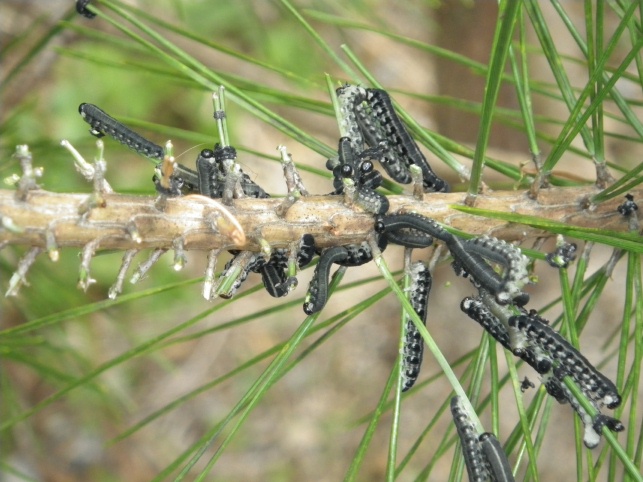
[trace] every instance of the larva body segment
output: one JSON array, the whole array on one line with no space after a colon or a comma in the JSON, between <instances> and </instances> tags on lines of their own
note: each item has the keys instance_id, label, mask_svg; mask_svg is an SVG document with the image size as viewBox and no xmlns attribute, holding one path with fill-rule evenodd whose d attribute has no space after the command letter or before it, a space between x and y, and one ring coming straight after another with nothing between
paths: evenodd
<instances>
[{"instance_id":1,"label":"larva body segment","mask_svg":"<svg viewBox=\"0 0 643 482\"><path fill-rule=\"evenodd\" d=\"M485 432L479 438L483 455L486 460L491 481L496 482L515 482L507 457L500 443L493 433Z\"/></svg>"},{"instance_id":2,"label":"larva body segment","mask_svg":"<svg viewBox=\"0 0 643 482\"><path fill-rule=\"evenodd\" d=\"M366 89L356 86L346 84L336 90L339 106L341 121L339 126L342 137L349 138L354 151L359 152L363 151L364 140L361 130L359 126L355 112L355 106L362 103L366 97Z\"/></svg>"},{"instance_id":3,"label":"larva body segment","mask_svg":"<svg viewBox=\"0 0 643 482\"><path fill-rule=\"evenodd\" d=\"M541 353L536 351L530 347L521 348L520 350L514 350L511 344L510 336L505 326L487 307L484 303L481 298L477 298L465 297L461 303L461 310L480 325L498 342L505 348L511 351L522 359L539 373L544 374L550 371L552 366L551 359Z\"/></svg>"},{"instance_id":4,"label":"larva body segment","mask_svg":"<svg viewBox=\"0 0 643 482\"><path fill-rule=\"evenodd\" d=\"M96 15L86 8L90 3L91 0L77 0L76 3L76 9L77 13L89 19L93 19Z\"/></svg>"},{"instance_id":5,"label":"larva body segment","mask_svg":"<svg viewBox=\"0 0 643 482\"><path fill-rule=\"evenodd\" d=\"M349 257L346 248L339 246L326 249L322 252L309 286L307 295L304 302L304 311L308 316L320 311L325 306L328 296L328 289L330 270L333 263L338 263L343 262Z\"/></svg>"}]
</instances>

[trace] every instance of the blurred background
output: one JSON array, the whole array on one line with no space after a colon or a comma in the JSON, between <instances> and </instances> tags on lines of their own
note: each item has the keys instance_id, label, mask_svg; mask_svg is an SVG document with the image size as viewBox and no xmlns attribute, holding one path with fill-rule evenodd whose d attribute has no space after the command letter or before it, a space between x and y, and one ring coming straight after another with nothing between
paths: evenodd
<instances>
[{"instance_id":1,"label":"blurred background","mask_svg":"<svg viewBox=\"0 0 643 482\"><path fill-rule=\"evenodd\" d=\"M21 349L5 349L1 355L2 423L9 422L91 371L194 316L202 319L152 349L140 351L0 432L0 480L87 481L150 480L229 412L267 365L266 359L183 402L121 441L116 438L145 417L229 372L288 338L305 317L300 307L311 272L302 272L297 290L284 301L272 299L262 290L236 302L202 300L199 280L206 264L205 253L190 253L187 267L177 275L166 255L136 287L126 283L122 302L102 304L120 266L121 253L105 253L92 260L92 276L97 282L85 293L77 289L78 252L64 249L57 264L41 256L28 275L29 283L17 297L0 300L0 328L5 329L54 316L54 323L25 335ZM11 156L17 143L30 145L36 166L44 166L43 188L59 192L88 192L92 189L73 169L71 157L58 143L67 138L89 160L95 155L95 141L76 110L82 101L96 104L160 144L171 136L179 162L192 166L198 150L217 142L210 93L171 71L165 64L125 38L101 18L90 20L75 15L71 0L7 1L0 2L1 93L0 179L19 171ZM206 480L341 480L348 468L398 353L400 306L390 293L376 306L359 315L298 364L268 392ZM336 2L311 0L293 2L336 53L346 43L378 79L423 127L465 146L474 147L478 131L478 108L484 92L485 77L472 65L488 63L498 11L495 2L381 1ZM338 138L337 124L329 112L324 72L335 80L346 80L342 72L280 2L166 1L128 2L213 44L209 45L163 29L169 39L282 116L334 149ZM437 410L449 398L450 386L442 377L427 385L415 387L404 400L399 441L400 454L405 454L428 425L433 428L399 478L409 480L447 480L454 448L435 462L429 462L451 423L449 414ZM243 170L270 192L278 195L286 192L275 148L284 143L297 163L323 169L325 158L229 101L228 114L231 143L239 148ZM455 363L480 345L482 332L459 311L460 300L474 291L465 280L456 279L448 263L436 268L429 313L428 329L458 374L467 366ZM574 457L574 424L570 407L554 405L538 464L542 480L572 480L574 465L560 462ZM153 195L151 162L106 139L107 178L117 192ZM507 121L495 125L488 155L533 170L526 136ZM617 272L582 337L587 358L611 328L614 306L622 306L622 284ZM386 465L391 416L384 412L358 480L382 480ZM386 287L382 280L336 294L319 320L324 320ZM555 272L538 262L534 275L542 282L529 288L533 308L544 306L560 293ZM642 146L612 136L605 151L627 167L639 162ZM553 10L542 4L561 55L578 57L580 53ZM501 392L502 413L500 441L506 438L518 421L512 390L506 385ZM0 289L6 290L9 278L25 249L9 247L0 252ZM560 167L578 179L594 179L593 163L571 153ZM561 101L540 94L533 108L539 116L566 119ZM552 82L544 57L534 53L528 61L534 81ZM313 194L329 192L329 179L303 171L304 182ZM413 45L412 41L444 49L472 60L469 67ZM436 171L458 191L467 186L445 164L429 159ZM348 272L344 283L379 275L371 264ZM514 182L488 171L484 180L493 188L511 188ZM427 353L420 383L441 372L431 355ZM499 106L518 109L513 88L501 90ZM392 270L402 269L402 250L389 249L386 257ZM583 2L566 2L567 13L582 25ZM605 262L610 252L596 248L589 273ZM537 126L544 136L557 134L559 125L548 121ZM584 66L570 61L570 75L587 75ZM524 366L518 373L537 381L536 373ZM360 28L349 28L329 19L354 21ZM640 92L625 84L619 88L640 98ZM251 275L242 293L261 280ZM227 329L212 330L242 319ZM527 404L535 390L524 393Z\"/></svg>"}]
</instances>

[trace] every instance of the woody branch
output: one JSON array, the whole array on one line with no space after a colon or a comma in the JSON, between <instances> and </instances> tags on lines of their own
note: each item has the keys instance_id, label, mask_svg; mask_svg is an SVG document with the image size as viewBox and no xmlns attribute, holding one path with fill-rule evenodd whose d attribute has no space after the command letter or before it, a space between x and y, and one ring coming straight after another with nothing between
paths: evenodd
<instances>
[{"instance_id":1,"label":"woody branch","mask_svg":"<svg viewBox=\"0 0 643 482\"><path fill-rule=\"evenodd\" d=\"M91 194L63 194L37 189L28 191L23 200L14 191L0 190L0 213L5 227L0 227L0 244L46 247L47 239L54 239L57 247L82 247L98 240L98 246L103 249L171 248L176 238L182 238L185 250L239 249L259 251L261 239L274 247L283 247L297 241L306 233L312 234L320 247L348 244L363 241L373 229L373 215L345 205L340 196L302 196L284 212L278 213L284 199L237 199L227 208L241 226L245 239L231 237L226 223L221 223L218 229L211 221L218 211L218 203L201 196L188 196L167 199L160 207L155 197L122 195L113 193L102 194L100 203L92 202ZM477 197L476 208L532 216L582 227L591 227L624 232L628 230L628 223L617 212L618 198L593 206L588 204L588 199L600 191L592 186L542 189L536 200L529 198L527 191L493 191ZM474 235L489 234L508 241L522 240L526 238L552 236L549 232L523 225L465 214L454 209L452 205L464 205L466 193L430 193L420 200L410 196L389 196L390 212L415 212ZM643 186L631 192L637 198L643 197Z\"/></svg>"}]
</instances>

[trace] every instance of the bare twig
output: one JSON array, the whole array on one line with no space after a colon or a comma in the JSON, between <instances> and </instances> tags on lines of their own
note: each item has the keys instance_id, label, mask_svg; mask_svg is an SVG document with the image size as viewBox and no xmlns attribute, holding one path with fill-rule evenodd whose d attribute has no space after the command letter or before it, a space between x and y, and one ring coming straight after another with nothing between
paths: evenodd
<instances>
[{"instance_id":1,"label":"bare twig","mask_svg":"<svg viewBox=\"0 0 643 482\"><path fill-rule=\"evenodd\" d=\"M175 238L182 237L184 250L241 249L259 251L261 238L272 247L287 247L307 233L312 234L320 247L362 242L373 228L373 215L345 206L341 196L316 196L302 197L282 216L276 211L282 199L235 199L229 210L247 237L235 237L223 230L214 230L211 222L213 202L201 196L189 196L168 199L164 210L156 209L153 197L104 194L105 205L95 205L83 213L88 194L61 194L38 189L28 191L25 200L17 198L14 191L0 189L0 218L10 218L19 229L11 230L0 228L0 244L6 243L46 248L48 236L54 236L58 247L82 247L99 237L101 249L139 250L146 248L172 249ZM599 191L595 187L551 188L541 190L537 200L531 199L525 191L497 191L478 196L476 208L534 216L584 227L593 227L624 232L628 230L628 223L616 210L621 199L614 199L597 206L588 206L587 199ZM465 193L431 193L418 200L410 196L390 196L390 212L417 212L445 224L475 235L488 234L510 241L552 234L521 225L465 214L450 207L464 204ZM643 187L631 192L637 198L643 197Z\"/></svg>"}]
</instances>

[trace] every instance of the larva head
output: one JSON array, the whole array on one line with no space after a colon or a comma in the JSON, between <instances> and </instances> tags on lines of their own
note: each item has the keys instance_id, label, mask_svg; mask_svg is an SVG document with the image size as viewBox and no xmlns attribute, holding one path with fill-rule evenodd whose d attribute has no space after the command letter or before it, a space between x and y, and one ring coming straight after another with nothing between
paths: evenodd
<instances>
[{"instance_id":1,"label":"larva head","mask_svg":"<svg viewBox=\"0 0 643 482\"><path fill-rule=\"evenodd\" d=\"M214 158L215 155L213 150L209 149L203 149L200 154L200 156L207 159L211 159Z\"/></svg>"},{"instance_id":2,"label":"larva head","mask_svg":"<svg viewBox=\"0 0 643 482\"><path fill-rule=\"evenodd\" d=\"M483 442L489 439L494 436L492 433L488 432L485 432L479 435L478 439L481 442Z\"/></svg>"},{"instance_id":3,"label":"larva head","mask_svg":"<svg viewBox=\"0 0 643 482\"><path fill-rule=\"evenodd\" d=\"M346 164L342 164L341 166L340 164L340 176L343 178L352 178L354 174L354 170L353 169L350 165Z\"/></svg>"},{"instance_id":4,"label":"larva head","mask_svg":"<svg viewBox=\"0 0 643 482\"><path fill-rule=\"evenodd\" d=\"M615 393L614 394L610 394L605 396L604 398L604 402L608 409L614 409L620 406L622 401L622 400L621 396Z\"/></svg>"},{"instance_id":5,"label":"larva head","mask_svg":"<svg viewBox=\"0 0 643 482\"><path fill-rule=\"evenodd\" d=\"M373 171L374 167L373 163L371 161L365 160L366 161L362 161L359 168L361 173L363 174L367 174Z\"/></svg>"}]
</instances>

